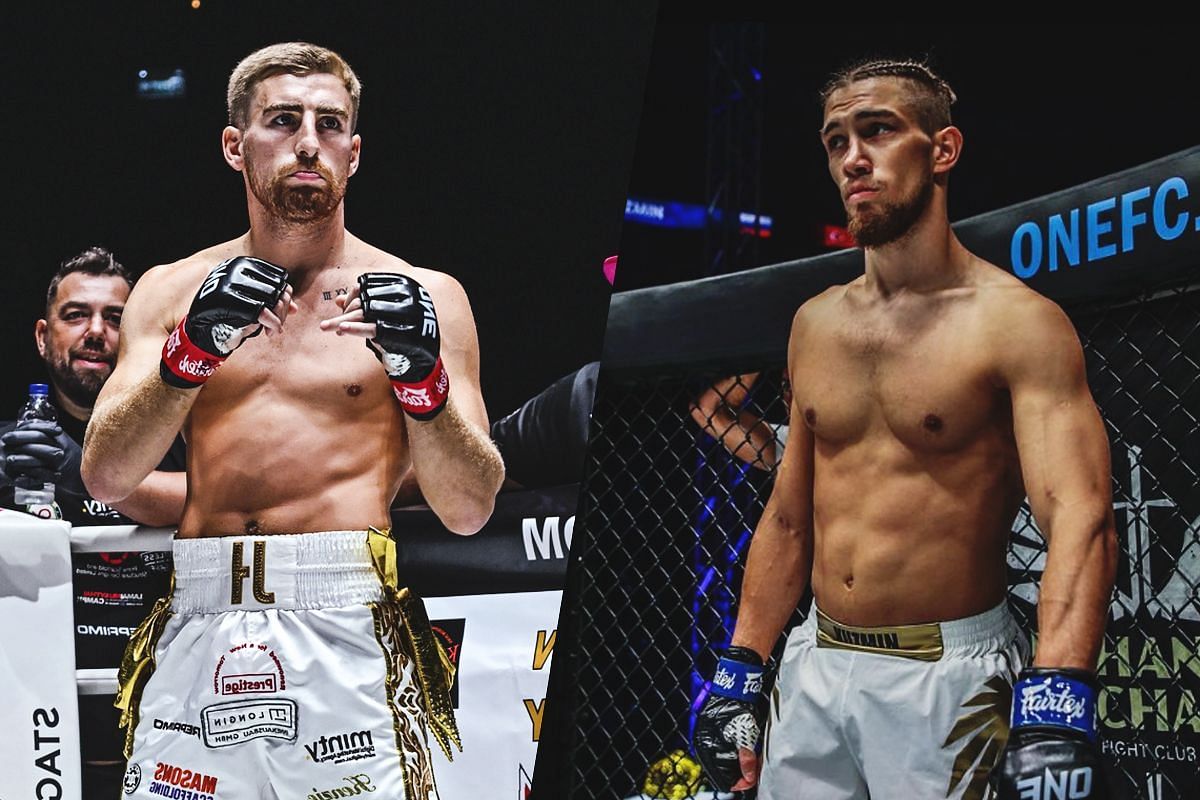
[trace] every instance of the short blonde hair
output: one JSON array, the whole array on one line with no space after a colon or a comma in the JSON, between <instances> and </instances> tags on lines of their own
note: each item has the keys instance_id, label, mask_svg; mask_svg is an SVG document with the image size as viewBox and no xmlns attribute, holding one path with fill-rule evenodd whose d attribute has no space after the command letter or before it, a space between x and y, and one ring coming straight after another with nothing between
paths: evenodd
<instances>
[{"instance_id":1,"label":"short blonde hair","mask_svg":"<svg viewBox=\"0 0 1200 800\"><path fill-rule=\"evenodd\" d=\"M326 48L303 42L286 42L267 46L252 53L239 62L230 76L227 91L227 108L229 124L243 130L248 124L249 107L255 86L264 79L281 74L301 75L314 74L330 74L340 79L350 95L351 103L350 127L352 131L356 125L361 91L361 83L349 64L337 53Z\"/></svg>"}]
</instances>

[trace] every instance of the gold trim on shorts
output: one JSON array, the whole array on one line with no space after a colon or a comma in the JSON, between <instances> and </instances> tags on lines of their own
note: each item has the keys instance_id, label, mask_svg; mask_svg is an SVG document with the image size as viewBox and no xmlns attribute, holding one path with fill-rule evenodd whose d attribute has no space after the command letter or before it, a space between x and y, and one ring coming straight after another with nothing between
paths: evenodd
<instances>
[{"instance_id":1,"label":"gold trim on shorts","mask_svg":"<svg viewBox=\"0 0 1200 800\"><path fill-rule=\"evenodd\" d=\"M944 748L961 741L961 747L956 755L945 796L949 797L963 781L967 781L961 800L983 800L991 769L998 761L1009 737L1009 720L1013 689L1011 676L995 675L988 679L981 691L963 703L964 713L956 722L943 744Z\"/></svg>"},{"instance_id":2,"label":"gold trim on shorts","mask_svg":"<svg viewBox=\"0 0 1200 800\"><path fill-rule=\"evenodd\" d=\"M394 605L403 624L398 632L413 661L414 678L421 689L422 701L433 734L448 760L453 760L451 742L462 752L461 738L456 722L450 695L450 689L454 680L455 668L443 645L434 635L422 600L405 587L399 587L395 542L387 532L372 527L368 531L367 541L374 566L381 580L384 596L383 603Z\"/></svg>"},{"instance_id":3,"label":"gold trim on shorts","mask_svg":"<svg viewBox=\"0 0 1200 800\"><path fill-rule=\"evenodd\" d=\"M817 647L849 650L878 654L890 655L922 661L938 661L944 652L940 625L936 623L894 626L864 627L845 625L835 621L816 608L817 620Z\"/></svg>"},{"instance_id":4,"label":"gold trim on shorts","mask_svg":"<svg viewBox=\"0 0 1200 800\"><path fill-rule=\"evenodd\" d=\"M166 596L157 600L146 618L138 625L126 646L118 671L118 689L113 705L120 710L119 727L124 729L123 753L126 759L131 758L135 731L139 718L141 696L146 683L156 668L155 649L164 627L171 615L170 606L174 590L174 573L172 572L169 589Z\"/></svg>"}]
</instances>

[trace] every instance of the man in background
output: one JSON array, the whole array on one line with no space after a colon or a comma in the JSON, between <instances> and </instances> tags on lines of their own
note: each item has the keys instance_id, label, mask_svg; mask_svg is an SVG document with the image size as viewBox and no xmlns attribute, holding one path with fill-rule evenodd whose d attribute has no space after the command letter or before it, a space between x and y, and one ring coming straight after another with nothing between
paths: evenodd
<instances>
[{"instance_id":1,"label":"man in background","mask_svg":"<svg viewBox=\"0 0 1200 800\"><path fill-rule=\"evenodd\" d=\"M44 316L35 323L35 343L49 373L58 422L32 421L18 427L14 421L0 425L0 506L45 517L63 518L77 527L137 523L156 527L173 526L179 522L186 490L185 453L182 439L177 439L161 463L129 497L111 507L90 497L79 475L82 438L97 395L115 366L121 318L133 281L128 272L106 248L92 247L63 262L49 284ZM118 664L129 632L140 622L152 602L167 591L170 557L160 552L104 552L73 555L77 668L115 668ZM124 763L112 694L80 696L80 710L84 797L118 797ZM53 482L56 501L51 505L28 508L14 503L14 482L21 477Z\"/></svg>"}]
</instances>

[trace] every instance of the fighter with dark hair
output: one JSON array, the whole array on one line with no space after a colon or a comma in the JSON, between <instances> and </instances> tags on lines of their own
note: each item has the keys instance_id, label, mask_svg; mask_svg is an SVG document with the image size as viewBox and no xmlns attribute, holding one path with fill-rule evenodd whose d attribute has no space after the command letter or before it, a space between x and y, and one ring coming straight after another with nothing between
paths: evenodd
<instances>
[{"instance_id":1,"label":"fighter with dark hair","mask_svg":"<svg viewBox=\"0 0 1200 800\"><path fill-rule=\"evenodd\" d=\"M124 498L110 507L89 496L80 477L81 443L99 393L115 368L120 329L125 304L134 283L126 268L104 247L91 247L62 262L48 286L44 316L35 323L35 343L49 373L53 402L58 410L58 422L36 421L0 428L0 503L11 506L12 481L25 475L54 482L59 514L74 524L118 524L132 521L154 526L175 525L180 519L186 487L183 440L174 440L164 463L154 470Z\"/></svg>"},{"instance_id":2,"label":"fighter with dark hair","mask_svg":"<svg viewBox=\"0 0 1200 800\"><path fill-rule=\"evenodd\" d=\"M946 202L949 175L962 153L963 137L948 116L954 93L928 66L911 60L862 62L834 78L823 94L822 142L854 236L865 251L865 275L805 302L795 315L789 340L790 434L769 500L752 539L731 646L721 659L696 728L694 747L717 787L742 789L759 782L759 798L982 797L991 773L1000 798L1028 797L1044 779L1071 786L1071 797L1105 797L1096 738L1096 665L1113 585L1116 558L1108 442L1086 379L1083 353L1071 322L1058 306L964 248L949 225ZM1032 659L1006 604L1006 547L1014 518L1025 495L1049 548L1038 604L1039 639ZM816 600L804 624L789 635L770 702L759 777L759 700L767 658L807 586Z\"/></svg>"},{"instance_id":3,"label":"fighter with dark hair","mask_svg":"<svg viewBox=\"0 0 1200 800\"><path fill-rule=\"evenodd\" d=\"M62 262L50 282L45 298L44 316L35 322L34 339L49 376L58 422L37 420L0 425L0 505L42 516L62 518L80 527L138 523L159 527L178 524L186 492L186 448L178 436L157 467L125 499L110 506L89 495L80 476L81 443L98 394L115 366L122 315L134 280L112 253L103 247L91 247ZM119 663L125 636L146 614L152 602L166 591L170 563L162 552L77 553L73 558L77 668L112 668ZM81 694L79 699L83 794L86 798L119 795L123 766L122 745L111 695ZM52 482L55 487L54 504L29 507L15 503L14 486L22 477L36 483Z\"/></svg>"}]
</instances>

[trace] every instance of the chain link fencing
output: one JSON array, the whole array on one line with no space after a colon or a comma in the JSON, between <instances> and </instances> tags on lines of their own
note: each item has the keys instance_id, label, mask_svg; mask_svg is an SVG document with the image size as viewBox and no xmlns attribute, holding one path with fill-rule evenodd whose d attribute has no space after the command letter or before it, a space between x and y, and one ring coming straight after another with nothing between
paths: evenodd
<instances>
[{"instance_id":1,"label":"chain link fencing","mask_svg":"<svg viewBox=\"0 0 1200 800\"><path fill-rule=\"evenodd\" d=\"M594 425L581 512L587 534L577 538L570 604L578 627L578 657L567 683L575 712L568 754L570 797L710 797L710 792L686 755L701 686L715 668L716 650L728 642L750 536L771 490L773 471L786 438L786 381L781 360L742 360L715 368L603 374L593 415ZM1114 506L1120 546L1118 577L1100 665L1103 748L1126 781L1130 797L1160 800L1197 796L1200 720L1195 704L1200 687L1200 598L1200 291L1193 285L1145 295L1125 302L1078 305L1069 310L1085 347L1090 385L1104 418L1112 450ZM1045 558L1045 543L1025 506L1015 519L1009 553L1010 605L1023 628L1035 637L1037 588ZM799 622L811 599L806 596L792 622Z\"/></svg>"}]
</instances>

